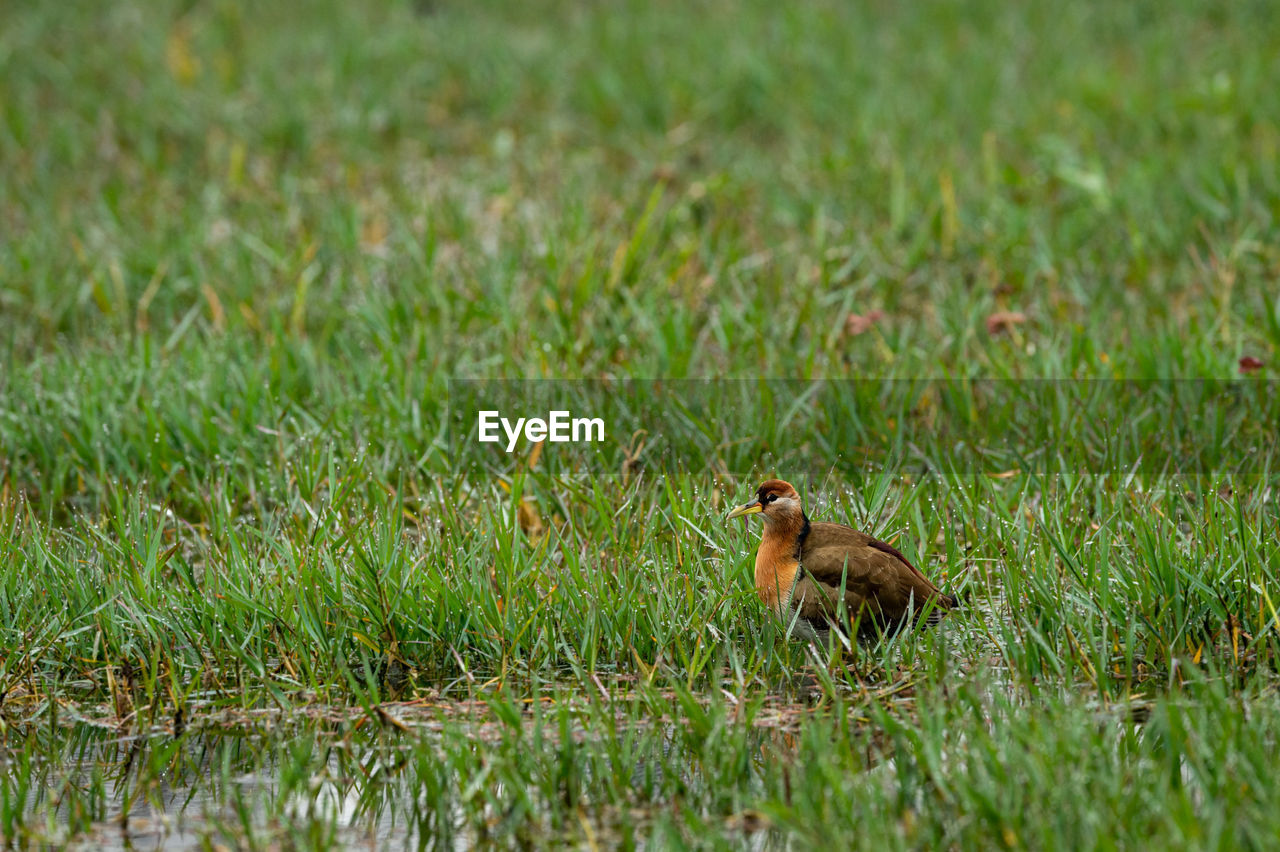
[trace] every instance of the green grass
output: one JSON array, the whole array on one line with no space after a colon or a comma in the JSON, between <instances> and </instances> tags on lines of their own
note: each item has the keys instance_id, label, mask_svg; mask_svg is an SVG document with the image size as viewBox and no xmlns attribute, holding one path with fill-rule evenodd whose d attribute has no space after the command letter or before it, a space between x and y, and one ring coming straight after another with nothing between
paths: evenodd
<instances>
[{"instance_id":1,"label":"green grass","mask_svg":"<svg viewBox=\"0 0 1280 852\"><path fill-rule=\"evenodd\" d=\"M1280 611L1275 372L1279 352L1280 44L1268 4L833 3L330 3L276 10L209 2L25 4L0 12L0 837L20 844L121 842L168 831L176 842L316 848L366 843L833 848L1266 848L1280 827L1280 785L1275 780ZM889 540L969 602L940 628L828 655L782 640L749 586L755 531L720 520L763 477L777 473L800 484L815 518L847 521ZM559 391L619 415L603 459L590 462L554 446L510 458L473 442L448 415L473 391L513 400ZM591 379L579 385L463 385L455 379ZM985 321L1001 310L1025 319L991 333ZM846 317L883 315L859 335ZM1240 377L1243 355L1265 366Z\"/></svg>"}]
</instances>

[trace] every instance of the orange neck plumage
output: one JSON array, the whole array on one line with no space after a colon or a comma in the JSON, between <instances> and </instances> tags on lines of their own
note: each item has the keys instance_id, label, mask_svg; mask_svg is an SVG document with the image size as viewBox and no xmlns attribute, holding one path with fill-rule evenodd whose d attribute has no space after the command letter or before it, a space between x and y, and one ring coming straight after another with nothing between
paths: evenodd
<instances>
[{"instance_id":1,"label":"orange neck plumage","mask_svg":"<svg viewBox=\"0 0 1280 852\"><path fill-rule=\"evenodd\" d=\"M765 523L763 535L756 557L754 579L757 592L762 601L779 616L786 616L800 569L799 556L800 538L806 525L802 516L796 519L786 518L771 519Z\"/></svg>"}]
</instances>

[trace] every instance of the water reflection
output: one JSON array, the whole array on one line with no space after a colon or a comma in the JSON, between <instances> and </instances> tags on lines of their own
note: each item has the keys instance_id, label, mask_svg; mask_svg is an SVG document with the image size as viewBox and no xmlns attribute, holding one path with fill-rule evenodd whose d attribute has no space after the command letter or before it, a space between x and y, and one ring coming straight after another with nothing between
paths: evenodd
<instances>
[{"instance_id":1,"label":"water reflection","mask_svg":"<svg viewBox=\"0 0 1280 852\"><path fill-rule=\"evenodd\" d=\"M530 715L513 727L491 718L464 730L439 719L410 719L399 724L278 718L271 726L223 727L194 724L176 738L171 729L133 735L92 723L9 725L0 739L0 806L11 816L0 832L37 845L116 849L196 849L210 846L360 846L370 848L469 848L476 845L542 845L550 837L571 838L589 830L598 844L611 845L624 834L644 846L642 827L670 801L672 790L695 790L705 779L684 724L672 719L616 730L616 740L637 739L632 751L595 752L598 720L580 719L563 726ZM788 741L776 729L753 733L749 750L758 772L766 772ZM725 825L754 849L769 845L756 814L730 814ZM630 786L630 802L617 794L616 776ZM493 771L494 762L504 762L503 772Z\"/></svg>"}]
</instances>

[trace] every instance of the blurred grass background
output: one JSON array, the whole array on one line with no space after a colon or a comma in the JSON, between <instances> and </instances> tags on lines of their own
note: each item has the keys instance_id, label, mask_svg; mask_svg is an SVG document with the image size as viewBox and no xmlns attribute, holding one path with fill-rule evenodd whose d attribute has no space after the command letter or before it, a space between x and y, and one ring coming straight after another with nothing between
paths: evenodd
<instances>
[{"instance_id":1,"label":"blurred grass background","mask_svg":"<svg viewBox=\"0 0 1280 852\"><path fill-rule=\"evenodd\" d=\"M69 491L149 480L166 496L176 468L206 480L215 461L247 457L238 479L261 464L273 440L254 427L324 435L346 455L373 439L386 449L386 477L424 460L437 445L447 377L1185 377L1233 378L1241 356L1272 363L1280 333L1276 275L1278 55L1265 4L1078 4L930 3L920 7L822 2L779 10L768 4L310 4L250 12L234 2L11 8L2 41L0 332L6 481L61 506ZM750 432L752 412L734 411L725 425Z\"/></svg>"},{"instance_id":2,"label":"blurred grass background","mask_svg":"<svg viewBox=\"0 0 1280 852\"><path fill-rule=\"evenodd\" d=\"M715 448L627 477L554 476L520 458L507 470L467 473L443 452L449 378L1238 378L1243 357L1273 382L1279 336L1280 40L1270 3L1050 3L474 2L248 4L209 2L9 4L0 11L0 757L0 833L40 843L88 837L136 801L167 808L162 780L192 776L211 787L206 830L227 843L340 843L339 813L288 809L328 784L355 798L358 817L403 811L416 838L727 847L766 828L764 844L893 848L963 845L1255 847L1277 831L1275 763L1278 535L1274 470L1177 477L1146 469L979 476L893 467L805 483L813 512L885 536L973 604L947 627L831 661L778 641L748 586L753 536L718 521L785 448L825 445L803 426L763 447L749 476L729 476ZM423 698L480 703L475 715L402 731L376 708ZM351 749L368 773L332 761L348 708L384 731ZM146 738L146 759L99 755L85 720ZM766 431L751 406L736 406L699 425L747 438ZM298 718L304 737L226 720L270 707ZM253 746L197 751L229 727ZM233 780L257 772L278 785L255 797ZM791 722L760 723L775 703Z\"/></svg>"},{"instance_id":3,"label":"blurred grass background","mask_svg":"<svg viewBox=\"0 0 1280 852\"><path fill-rule=\"evenodd\" d=\"M1105 4L815 3L780 10L764 3L309 4L250 12L234 2L159 3L10 8L3 41L4 337L16 359L69 346L120 349L143 333L170 347L222 338L305 338L321 350L382 344L430 371L464 376L773 373L792 375L989 371L1012 360L1026 375L1231 373L1237 349L1277 345L1275 277L1279 61L1267 3ZM1026 312L1035 351L987 340L979 321L998 308ZM871 339L840 340L843 310L887 312Z\"/></svg>"}]
</instances>

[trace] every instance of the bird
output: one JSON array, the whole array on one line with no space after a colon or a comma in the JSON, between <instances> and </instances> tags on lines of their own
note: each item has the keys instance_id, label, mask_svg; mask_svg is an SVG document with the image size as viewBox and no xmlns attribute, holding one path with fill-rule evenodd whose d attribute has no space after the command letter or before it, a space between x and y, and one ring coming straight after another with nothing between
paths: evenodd
<instances>
[{"instance_id":1,"label":"bird","mask_svg":"<svg viewBox=\"0 0 1280 852\"><path fill-rule=\"evenodd\" d=\"M939 589L896 548L852 527L840 523L812 522L804 511L800 495L790 482L771 478L760 485L753 500L733 509L725 520L759 514L765 525L756 556L754 578L756 591L763 603L798 637L825 641L833 628L847 636L849 626L857 625L859 635L865 638L881 632L892 633L924 616L927 624L937 623L945 613L959 605L958 598ZM841 602L847 623L841 623Z\"/></svg>"}]
</instances>

